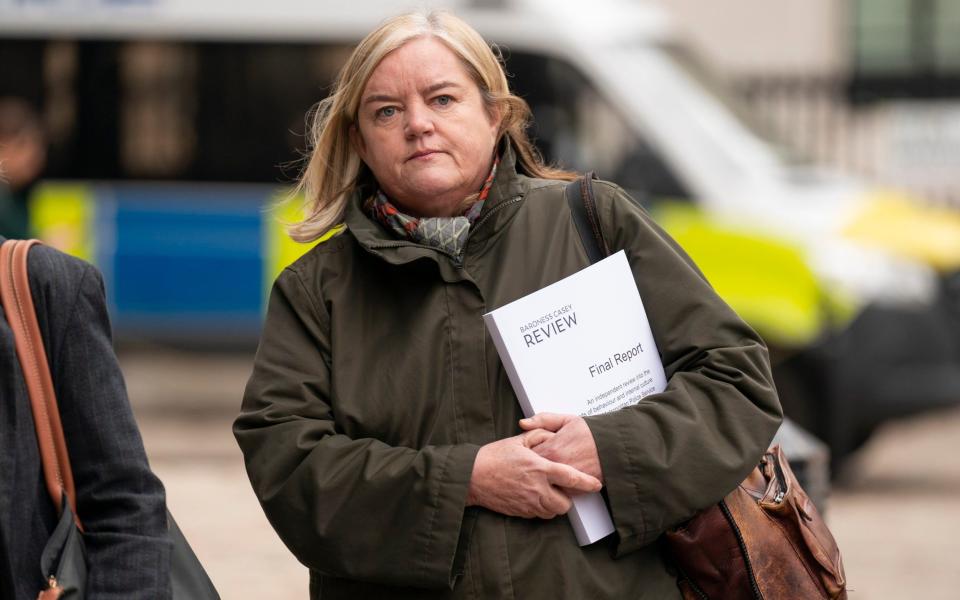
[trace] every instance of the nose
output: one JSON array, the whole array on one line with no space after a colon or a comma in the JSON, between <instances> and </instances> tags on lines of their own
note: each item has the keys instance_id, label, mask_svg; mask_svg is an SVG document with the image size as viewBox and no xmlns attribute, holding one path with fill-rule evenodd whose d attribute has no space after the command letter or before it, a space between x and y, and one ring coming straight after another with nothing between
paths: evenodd
<instances>
[{"instance_id":1,"label":"nose","mask_svg":"<svg viewBox=\"0 0 960 600\"><path fill-rule=\"evenodd\" d=\"M428 106L420 102L417 102L407 106L405 112L405 131L406 135L410 140L433 132L434 126L433 115Z\"/></svg>"}]
</instances>

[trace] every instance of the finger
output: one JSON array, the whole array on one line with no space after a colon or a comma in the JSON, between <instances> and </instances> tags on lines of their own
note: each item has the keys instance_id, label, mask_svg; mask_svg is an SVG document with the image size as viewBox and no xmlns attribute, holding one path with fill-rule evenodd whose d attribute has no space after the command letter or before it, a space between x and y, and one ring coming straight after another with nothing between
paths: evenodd
<instances>
[{"instance_id":1,"label":"finger","mask_svg":"<svg viewBox=\"0 0 960 600\"><path fill-rule=\"evenodd\" d=\"M551 519L554 515L551 511L545 504L545 499L541 497L537 499L538 503L533 512L537 518L546 519Z\"/></svg>"},{"instance_id":2,"label":"finger","mask_svg":"<svg viewBox=\"0 0 960 600\"><path fill-rule=\"evenodd\" d=\"M558 447L553 441L552 437L536 445L529 446L531 447L529 448L542 457L550 461L554 462L567 464L567 461L563 460L562 455L562 447ZM557 436L553 432L548 432L552 436ZM535 430L538 431L546 431L544 430Z\"/></svg>"},{"instance_id":3,"label":"finger","mask_svg":"<svg viewBox=\"0 0 960 600\"><path fill-rule=\"evenodd\" d=\"M554 516L566 514L572 508L572 501L564 492L551 486L551 488L545 499L545 505L552 511Z\"/></svg>"},{"instance_id":4,"label":"finger","mask_svg":"<svg viewBox=\"0 0 960 600\"><path fill-rule=\"evenodd\" d=\"M555 432L570 420L574 416L554 413L545 413L539 413L530 418L521 419L519 422L520 427L525 430L531 430L536 428L540 428Z\"/></svg>"},{"instance_id":5,"label":"finger","mask_svg":"<svg viewBox=\"0 0 960 600\"><path fill-rule=\"evenodd\" d=\"M539 518L546 519L551 519L560 514L565 514L569 509L570 502L563 493L550 486L542 495L538 497L538 505L535 512Z\"/></svg>"},{"instance_id":6,"label":"finger","mask_svg":"<svg viewBox=\"0 0 960 600\"><path fill-rule=\"evenodd\" d=\"M542 429L533 429L535 430L528 431L521 435L522 442L524 446L531 449L547 441L553 437L556 433Z\"/></svg>"},{"instance_id":7,"label":"finger","mask_svg":"<svg viewBox=\"0 0 960 600\"><path fill-rule=\"evenodd\" d=\"M556 447L556 444L553 444L551 439L535 446L531 446L529 448L541 456L541 457L553 462L563 463L566 464L566 461L562 460Z\"/></svg>"},{"instance_id":8,"label":"finger","mask_svg":"<svg viewBox=\"0 0 960 600\"><path fill-rule=\"evenodd\" d=\"M582 492L595 492L600 490L602 486L601 482L597 479L570 466L559 463L551 463L546 472L547 478L550 483L559 487Z\"/></svg>"},{"instance_id":9,"label":"finger","mask_svg":"<svg viewBox=\"0 0 960 600\"><path fill-rule=\"evenodd\" d=\"M543 499L537 501L540 503L533 509L533 514L539 519L551 519L555 516L550 509L543 505Z\"/></svg>"}]
</instances>

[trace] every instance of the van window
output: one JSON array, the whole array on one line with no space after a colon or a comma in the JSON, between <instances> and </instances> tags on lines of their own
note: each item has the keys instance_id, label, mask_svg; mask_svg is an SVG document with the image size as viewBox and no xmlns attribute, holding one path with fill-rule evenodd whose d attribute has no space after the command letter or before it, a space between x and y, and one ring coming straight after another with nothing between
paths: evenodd
<instances>
[{"instance_id":1,"label":"van window","mask_svg":"<svg viewBox=\"0 0 960 600\"><path fill-rule=\"evenodd\" d=\"M691 195L654 146L630 125L578 70L563 61L530 53L504 51L511 89L527 101L534 115L534 125L531 133L546 160L579 171L596 171L599 177L615 182L642 201L664 199L690 199Z\"/></svg>"},{"instance_id":2,"label":"van window","mask_svg":"<svg viewBox=\"0 0 960 600\"><path fill-rule=\"evenodd\" d=\"M45 176L49 178L133 180L178 180L274 183L292 181L300 171L297 162L306 146L306 113L324 95L351 47L295 43L86 40L0 40L0 56L15 65L33 65L37 68L14 69L0 87L6 93L21 93L43 113L49 129L50 155Z\"/></svg>"},{"instance_id":3,"label":"van window","mask_svg":"<svg viewBox=\"0 0 960 600\"><path fill-rule=\"evenodd\" d=\"M11 59L11 63L38 67L11 72L7 89L33 89L29 99L41 107L51 128L51 149L46 178L135 180L174 180L288 183L298 177L301 158L306 147L306 112L327 94L334 77L352 49L350 45L232 41L216 42L153 40L124 41L90 40L0 41L0 57ZM689 194L655 147L633 128L578 70L561 60L529 52L504 52L512 89L532 106L535 122L532 134L546 160L580 171L594 170L601 177L618 183L639 198L689 198Z\"/></svg>"}]
</instances>

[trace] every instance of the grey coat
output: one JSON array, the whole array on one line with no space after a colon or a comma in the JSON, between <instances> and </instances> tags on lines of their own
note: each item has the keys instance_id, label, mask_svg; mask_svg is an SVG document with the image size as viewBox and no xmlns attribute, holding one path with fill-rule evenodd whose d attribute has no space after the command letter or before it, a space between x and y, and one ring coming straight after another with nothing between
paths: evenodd
<instances>
[{"instance_id":1,"label":"grey coat","mask_svg":"<svg viewBox=\"0 0 960 600\"><path fill-rule=\"evenodd\" d=\"M68 445L78 496L78 513L86 529L85 537L89 566L87 600L115 600L135 598L169 598L169 543L166 536L165 497L162 485L149 469L142 441L129 404L123 379L113 348L101 276L93 266L43 245L30 250L29 266L32 291ZM44 581L38 562L43 547L56 522L56 513L44 485L29 399L7 321L0 310L0 599L34 600Z\"/></svg>"}]
</instances>

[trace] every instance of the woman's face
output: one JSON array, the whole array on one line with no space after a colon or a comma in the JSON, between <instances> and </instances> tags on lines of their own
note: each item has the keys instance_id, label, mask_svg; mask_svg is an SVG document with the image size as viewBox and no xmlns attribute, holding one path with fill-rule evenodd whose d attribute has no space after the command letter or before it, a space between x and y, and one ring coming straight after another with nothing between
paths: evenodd
<instances>
[{"instance_id":1,"label":"woman's face","mask_svg":"<svg viewBox=\"0 0 960 600\"><path fill-rule=\"evenodd\" d=\"M458 213L464 198L480 189L491 168L500 121L486 110L480 91L457 56L436 38L425 37L413 40L387 55L374 70L363 91L358 111L357 128L351 131L353 142L360 156L373 173L382 189L401 209L416 216L452 216Z\"/></svg>"}]
</instances>

